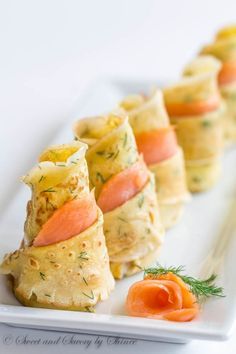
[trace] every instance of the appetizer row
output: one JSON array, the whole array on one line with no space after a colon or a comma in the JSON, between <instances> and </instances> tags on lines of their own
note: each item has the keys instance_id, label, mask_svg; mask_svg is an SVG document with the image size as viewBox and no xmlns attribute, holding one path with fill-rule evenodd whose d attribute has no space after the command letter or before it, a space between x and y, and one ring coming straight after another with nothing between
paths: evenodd
<instances>
[{"instance_id":1,"label":"appetizer row","mask_svg":"<svg viewBox=\"0 0 236 354\"><path fill-rule=\"evenodd\" d=\"M96 303L107 298L114 287L114 278L121 278L135 273L155 262L163 239L164 229L161 223L155 189L155 180L137 149L133 132L126 117L111 115L79 121L75 128L77 133L87 144L78 140L66 145L52 146L40 154L38 164L22 179L32 189L32 196L27 206L27 214L24 239L19 250L6 255L1 266L1 273L11 275L13 282L13 290L18 300L24 305L36 307L91 311Z\"/></svg>"},{"instance_id":2,"label":"appetizer row","mask_svg":"<svg viewBox=\"0 0 236 354\"><path fill-rule=\"evenodd\" d=\"M232 97L236 91L234 52L227 43L236 43L236 29L225 29L218 34L216 43L203 49L203 54L187 65L179 82L164 89L153 91L149 97L139 94L126 97L111 114L77 120L73 127L74 141L68 144L52 146L42 152L36 165L23 179L32 191L31 199L28 203L23 242L18 250L5 256L0 268L0 272L11 276L15 296L23 304L27 306L84 311L92 311L97 302L106 299L115 286L114 279L120 279L146 269L145 279L131 287L126 303L127 312L131 315L181 321L192 320L200 310L187 277L181 278L179 271L154 269L148 273L147 268L157 260L166 229L172 227L179 219L186 203L190 198L190 192L200 192L212 187L219 178L224 140L228 143L236 140L236 107ZM222 289L212 286L213 277L197 283L208 288L210 295L221 295ZM170 296L177 300L169 303Z\"/></svg>"}]
</instances>

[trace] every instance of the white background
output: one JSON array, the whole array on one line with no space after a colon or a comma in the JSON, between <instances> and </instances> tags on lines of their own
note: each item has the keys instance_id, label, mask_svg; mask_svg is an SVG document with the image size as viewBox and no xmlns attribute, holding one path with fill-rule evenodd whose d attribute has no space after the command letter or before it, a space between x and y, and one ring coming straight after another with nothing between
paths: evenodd
<instances>
[{"instance_id":1,"label":"white background","mask_svg":"<svg viewBox=\"0 0 236 354\"><path fill-rule=\"evenodd\" d=\"M236 4L235 0L124 0L63 0L14 0L0 0L0 166L2 167L0 175L0 209L4 206L17 185L19 176L26 172L39 152L50 140L66 119L76 100L96 78L106 76L136 78L175 78L189 59L195 55L203 44L210 40L218 27L230 23L236 22ZM141 342L131 347L113 346L111 351L118 352L141 353L145 351L152 353L233 353L236 349L236 338L226 343L193 342L187 346ZM40 353L43 347L6 345L2 343L3 336L11 332L14 336L28 334L34 336L49 337L47 332L10 329L0 324L0 353ZM83 352L82 347L57 347L43 346L44 354L65 351L73 353ZM104 346L100 353L110 352L111 348ZM93 352L92 346L86 352Z\"/></svg>"}]
</instances>

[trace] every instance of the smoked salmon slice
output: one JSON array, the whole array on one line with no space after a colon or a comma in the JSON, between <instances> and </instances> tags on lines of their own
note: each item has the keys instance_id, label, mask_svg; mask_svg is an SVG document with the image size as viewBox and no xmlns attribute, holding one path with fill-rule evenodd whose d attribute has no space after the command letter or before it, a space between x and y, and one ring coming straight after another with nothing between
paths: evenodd
<instances>
[{"instance_id":1,"label":"smoked salmon slice","mask_svg":"<svg viewBox=\"0 0 236 354\"><path fill-rule=\"evenodd\" d=\"M170 272L166 274L158 275L159 276L155 279L161 280L167 280L172 281L179 285L180 286L183 300L183 307L186 308L192 307L196 302L196 298L189 289L188 285L184 283L184 282L181 278L174 274ZM147 275L146 274L145 279L154 279L156 278L155 277L151 275Z\"/></svg>"},{"instance_id":2,"label":"smoked salmon slice","mask_svg":"<svg viewBox=\"0 0 236 354\"><path fill-rule=\"evenodd\" d=\"M108 212L114 209L123 204L137 194L144 186L148 180L148 176L149 177L147 168L142 158L140 158L137 162L130 167L111 177L103 186L100 194L97 201L98 205L104 213Z\"/></svg>"},{"instance_id":3,"label":"smoked salmon slice","mask_svg":"<svg viewBox=\"0 0 236 354\"><path fill-rule=\"evenodd\" d=\"M194 308L190 308L178 310L164 314L162 318L170 321L181 322L187 322L192 320L198 315L199 311L198 307L192 307Z\"/></svg>"},{"instance_id":4,"label":"smoked salmon slice","mask_svg":"<svg viewBox=\"0 0 236 354\"><path fill-rule=\"evenodd\" d=\"M97 217L97 207L93 193L90 193L87 198L79 199L75 199L68 202L58 209L53 214L42 227L39 233L36 237L33 243L33 246L44 246L66 240L82 232L90 226L96 221Z\"/></svg>"},{"instance_id":5,"label":"smoked salmon slice","mask_svg":"<svg viewBox=\"0 0 236 354\"><path fill-rule=\"evenodd\" d=\"M213 111L219 108L220 104L220 96L218 95L214 95L206 100L193 102L180 102L166 103L166 108L168 113L170 117L179 117L185 116L200 115L209 112Z\"/></svg>"},{"instance_id":6,"label":"smoked salmon slice","mask_svg":"<svg viewBox=\"0 0 236 354\"><path fill-rule=\"evenodd\" d=\"M139 152L143 154L145 162L149 165L157 163L169 158L177 152L178 148L176 135L173 127L169 126L169 127L160 128L160 129L154 131L139 133L141 134L136 135L136 140Z\"/></svg>"},{"instance_id":7,"label":"smoked salmon slice","mask_svg":"<svg viewBox=\"0 0 236 354\"><path fill-rule=\"evenodd\" d=\"M199 312L199 306L196 298L191 292L186 284L177 276L172 273L167 273L169 274L162 275L155 278L148 276L143 280L133 284L129 290L126 302L126 308L128 315L133 316L181 322L190 321L196 317Z\"/></svg>"},{"instance_id":8,"label":"smoked salmon slice","mask_svg":"<svg viewBox=\"0 0 236 354\"><path fill-rule=\"evenodd\" d=\"M230 84L231 83L235 81L236 81L236 61L230 61L223 63L223 65L220 72L218 76L218 81L220 85Z\"/></svg>"}]
</instances>

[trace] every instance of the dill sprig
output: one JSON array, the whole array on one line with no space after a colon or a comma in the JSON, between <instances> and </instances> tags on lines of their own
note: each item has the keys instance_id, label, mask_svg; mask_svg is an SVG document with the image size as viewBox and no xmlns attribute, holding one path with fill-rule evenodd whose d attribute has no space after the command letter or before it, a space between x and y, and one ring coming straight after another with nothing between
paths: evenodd
<instances>
[{"instance_id":1,"label":"dill sprig","mask_svg":"<svg viewBox=\"0 0 236 354\"><path fill-rule=\"evenodd\" d=\"M102 156L106 159L110 159L114 157L115 153L114 152L104 151L97 151L96 153L97 155Z\"/></svg>"},{"instance_id":2,"label":"dill sprig","mask_svg":"<svg viewBox=\"0 0 236 354\"><path fill-rule=\"evenodd\" d=\"M141 194L138 201L138 207L141 208L142 208L144 201L144 196L145 195Z\"/></svg>"},{"instance_id":3,"label":"dill sprig","mask_svg":"<svg viewBox=\"0 0 236 354\"><path fill-rule=\"evenodd\" d=\"M39 183L46 178L43 174L38 181L38 183Z\"/></svg>"},{"instance_id":4,"label":"dill sprig","mask_svg":"<svg viewBox=\"0 0 236 354\"><path fill-rule=\"evenodd\" d=\"M116 218L123 222L128 223L128 222L125 218L119 217Z\"/></svg>"},{"instance_id":5,"label":"dill sprig","mask_svg":"<svg viewBox=\"0 0 236 354\"><path fill-rule=\"evenodd\" d=\"M78 258L82 260L87 260L85 261L89 260L87 253L88 252L83 251L79 253Z\"/></svg>"},{"instance_id":6,"label":"dill sprig","mask_svg":"<svg viewBox=\"0 0 236 354\"><path fill-rule=\"evenodd\" d=\"M54 190L53 187L51 187L42 191L43 193L47 193L56 192L55 188Z\"/></svg>"},{"instance_id":7,"label":"dill sprig","mask_svg":"<svg viewBox=\"0 0 236 354\"><path fill-rule=\"evenodd\" d=\"M82 292L82 294L90 299L94 300L95 297L94 296L93 290L90 290L90 294L85 294L87 293Z\"/></svg>"},{"instance_id":8,"label":"dill sprig","mask_svg":"<svg viewBox=\"0 0 236 354\"><path fill-rule=\"evenodd\" d=\"M114 161L117 157L119 155L119 151L118 149L114 155L113 154L112 160Z\"/></svg>"},{"instance_id":9,"label":"dill sprig","mask_svg":"<svg viewBox=\"0 0 236 354\"><path fill-rule=\"evenodd\" d=\"M98 180L102 181L100 182L104 184L106 181L106 180L100 172L97 172L96 175L97 180Z\"/></svg>"},{"instance_id":10,"label":"dill sprig","mask_svg":"<svg viewBox=\"0 0 236 354\"><path fill-rule=\"evenodd\" d=\"M46 279L46 275L42 272L39 272L39 274L42 280L45 280Z\"/></svg>"},{"instance_id":11,"label":"dill sprig","mask_svg":"<svg viewBox=\"0 0 236 354\"><path fill-rule=\"evenodd\" d=\"M218 287L214 282L217 276L217 275L213 274L206 279L197 279L182 273L186 270L184 266L180 266L176 267L172 266L168 267L164 267L159 264L158 263L156 267L144 269L144 275L152 275L155 277L169 273L173 273L183 280L189 287L191 292L197 297L198 301L205 299L203 298L208 298L212 296L220 297L224 297L223 291L223 287Z\"/></svg>"},{"instance_id":12,"label":"dill sprig","mask_svg":"<svg viewBox=\"0 0 236 354\"><path fill-rule=\"evenodd\" d=\"M88 285L88 284L85 278L84 277L82 278L84 282L86 285L87 287Z\"/></svg>"}]
</instances>

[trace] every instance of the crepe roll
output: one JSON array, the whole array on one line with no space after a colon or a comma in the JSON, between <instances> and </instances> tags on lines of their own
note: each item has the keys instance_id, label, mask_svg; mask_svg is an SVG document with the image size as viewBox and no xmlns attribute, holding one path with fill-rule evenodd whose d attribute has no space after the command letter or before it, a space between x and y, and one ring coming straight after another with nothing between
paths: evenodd
<instances>
[{"instance_id":1,"label":"crepe roll","mask_svg":"<svg viewBox=\"0 0 236 354\"><path fill-rule=\"evenodd\" d=\"M212 187L217 181L219 177L221 168L221 158L223 143L223 133L222 122L225 112L225 106L219 92L217 80L217 75L220 69L220 62L208 63L208 65L213 65L212 71L205 70L200 59L199 61L188 65L186 71L194 70L192 74L185 75L180 82L164 89L164 94L165 102L172 124L176 127L176 131L179 144L183 149L186 165L187 179L188 187L191 192L198 192L206 190Z\"/></svg>"},{"instance_id":2,"label":"crepe roll","mask_svg":"<svg viewBox=\"0 0 236 354\"><path fill-rule=\"evenodd\" d=\"M94 192L90 192L87 166L85 158L86 145L80 142L76 142L66 145L53 146L43 152L39 158L39 162L27 175L23 177L23 181L31 188L32 194L31 199L28 204L24 240L21 247L14 252L6 255L0 267L1 274L10 275L13 281L13 290L16 297L22 304L27 306L69 310L87 311L91 312L98 301L107 299L114 286L114 280L110 271L108 254L103 231L103 216L95 201Z\"/></svg>"},{"instance_id":3,"label":"crepe roll","mask_svg":"<svg viewBox=\"0 0 236 354\"><path fill-rule=\"evenodd\" d=\"M155 176L156 188L157 195L160 211L162 221L165 228L171 228L180 218L184 209L184 205L189 198L189 194L187 187L185 169L182 148L177 144L176 135L173 127L169 123L169 118L164 105L162 92L156 89L150 96L134 95L126 97L121 103L120 107L125 110L129 117L129 121L134 132L139 152L143 154L146 163Z\"/></svg>"},{"instance_id":4,"label":"crepe roll","mask_svg":"<svg viewBox=\"0 0 236 354\"><path fill-rule=\"evenodd\" d=\"M208 45L203 48L201 52L203 54L209 54L213 56L221 61L222 67L219 73L218 77L218 81L220 88L221 93L225 101L226 105L226 113L224 121L223 119L225 141L226 145L230 145L236 142L236 26L229 26L224 28L223 28L217 33L214 41Z\"/></svg>"},{"instance_id":5,"label":"crepe roll","mask_svg":"<svg viewBox=\"0 0 236 354\"><path fill-rule=\"evenodd\" d=\"M74 125L74 136L90 145L86 155L88 164L91 188L95 187L95 194L97 202L104 214L104 232L109 253L111 270L115 278L119 279L136 273L156 260L163 238L164 233L159 214L157 200L155 192L155 183L153 175L149 172L142 158L138 153L134 136L127 117L115 113L110 115L88 118L80 120Z\"/></svg>"}]
</instances>

